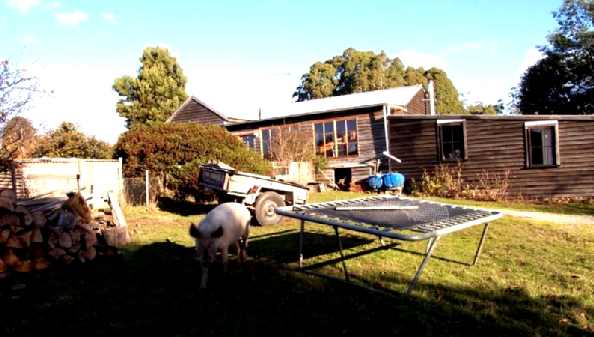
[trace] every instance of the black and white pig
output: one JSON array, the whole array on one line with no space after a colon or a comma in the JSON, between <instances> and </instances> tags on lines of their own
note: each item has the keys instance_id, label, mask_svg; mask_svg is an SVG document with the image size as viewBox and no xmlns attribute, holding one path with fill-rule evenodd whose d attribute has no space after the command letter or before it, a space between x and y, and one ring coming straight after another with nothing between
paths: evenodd
<instances>
[{"instance_id":1,"label":"black and white pig","mask_svg":"<svg viewBox=\"0 0 594 337\"><path fill-rule=\"evenodd\" d=\"M197 257L201 264L201 288L206 288L208 277L208 268L215 260L217 252L221 252L224 271L227 271L228 253L229 246L236 245L240 261L245 261L247 254L246 252L249 233L249 227L251 219L251 214L245 205L238 203L223 203L209 212L204 219L197 224L190 224L190 234L195 240L197 252Z\"/></svg>"}]
</instances>

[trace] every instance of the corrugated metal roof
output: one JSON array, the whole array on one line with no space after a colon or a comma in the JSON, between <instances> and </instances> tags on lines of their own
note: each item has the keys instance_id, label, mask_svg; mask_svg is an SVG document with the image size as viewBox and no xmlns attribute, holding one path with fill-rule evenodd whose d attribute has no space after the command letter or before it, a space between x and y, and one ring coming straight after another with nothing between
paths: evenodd
<instances>
[{"instance_id":1,"label":"corrugated metal roof","mask_svg":"<svg viewBox=\"0 0 594 337\"><path fill-rule=\"evenodd\" d=\"M282 117L312 113L336 111L387 104L395 106L406 106L418 92L422 89L422 85L414 85L381 90L371 91L340 96L336 96L293 103L285 106L272 109L263 109L262 114L264 119Z\"/></svg>"}]
</instances>

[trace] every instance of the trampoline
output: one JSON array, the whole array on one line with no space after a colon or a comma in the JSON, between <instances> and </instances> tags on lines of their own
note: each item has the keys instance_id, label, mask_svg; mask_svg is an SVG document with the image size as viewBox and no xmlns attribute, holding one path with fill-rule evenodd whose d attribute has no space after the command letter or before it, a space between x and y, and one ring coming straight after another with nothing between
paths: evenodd
<instances>
[{"instance_id":1,"label":"trampoline","mask_svg":"<svg viewBox=\"0 0 594 337\"><path fill-rule=\"evenodd\" d=\"M417 241L428 240L427 248L422 261L407 288L406 293L410 294L432 254L441 236L449 234L477 225L484 225L482 233L474 257L472 265L477 263L483 245L487 235L489 223L501 217L501 213L416 199L412 199L396 196L385 195L349 200L343 200L296 206L276 207L275 212L281 215L301 220L300 225L299 248L299 268L303 268L303 241L306 221L332 226L335 232L346 279L349 280L339 232L339 228L370 234L378 236L383 245L383 238L387 238L405 241Z\"/></svg>"}]
</instances>

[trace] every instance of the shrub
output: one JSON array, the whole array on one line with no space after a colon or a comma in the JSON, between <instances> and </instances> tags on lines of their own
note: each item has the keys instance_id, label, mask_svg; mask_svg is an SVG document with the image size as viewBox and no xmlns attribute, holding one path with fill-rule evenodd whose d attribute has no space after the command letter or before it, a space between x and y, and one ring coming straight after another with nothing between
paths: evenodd
<instances>
[{"instance_id":1,"label":"shrub","mask_svg":"<svg viewBox=\"0 0 594 337\"><path fill-rule=\"evenodd\" d=\"M413 195L422 196L432 196L452 198L462 198L485 201L496 201L506 199L509 185L509 171L506 171L502 174L496 174L483 170L467 183L463 178L462 173L462 167L460 163L455 166L442 165L438 166L431 173L425 170L418 181L412 178L411 187L411 191Z\"/></svg>"},{"instance_id":2,"label":"shrub","mask_svg":"<svg viewBox=\"0 0 594 337\"><path fill-rule=\"evenodd\" d=\"M193 124L195 123L172 123L174 124L139 125L122 134L114 148L115 156L124 158L124 174L129 177L143 175L146 169L164 176L166 186L172 188L178 196L195 195L197 188L196 182L199 165L211 161L221 161L239 170L261 174L269 174L271 170L270 163L261 158L259 154L248 149L238 138L219 126Z\"/></svg>"}]
</instances>

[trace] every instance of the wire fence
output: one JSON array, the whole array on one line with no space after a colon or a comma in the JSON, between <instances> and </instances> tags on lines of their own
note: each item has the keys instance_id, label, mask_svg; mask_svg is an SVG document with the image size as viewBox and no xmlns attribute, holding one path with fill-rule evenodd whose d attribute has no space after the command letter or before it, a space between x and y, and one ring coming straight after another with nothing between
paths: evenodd
<instances>
[{"instance_id":1,"label":"wire fence","mask_svg":"<svg viewBox=\"0 0 594 337\"><path fill-rule=\"evenodd\" d=\"M140 177L128 177L124 178L124 195L128 205L139 206L147 206L146 201L147 182L145 176ZM148 197L149 204L155 204L163 189L163 184L160 177L149 175L148 185L149 199Z\"/></svg>"}]
</instances>

